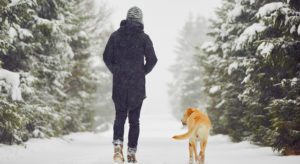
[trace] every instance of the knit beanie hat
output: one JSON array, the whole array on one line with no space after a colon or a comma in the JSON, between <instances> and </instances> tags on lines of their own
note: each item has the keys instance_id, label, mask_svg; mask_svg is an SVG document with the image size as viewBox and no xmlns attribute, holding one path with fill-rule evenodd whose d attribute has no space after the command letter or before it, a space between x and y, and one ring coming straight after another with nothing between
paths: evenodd
<instances>
[{"instance_id":1,"label":"knit beanie hat","mask_svg":"<svg viewBox=\"0 0 300 164\"><path fill-rule=\"evenodd\" d=\"M127 13L127 18L125 19L130 20L142 23L143 25L143 14L141 9L135 6L131 8L130 8Z\"/></svg>"}]
</instances>

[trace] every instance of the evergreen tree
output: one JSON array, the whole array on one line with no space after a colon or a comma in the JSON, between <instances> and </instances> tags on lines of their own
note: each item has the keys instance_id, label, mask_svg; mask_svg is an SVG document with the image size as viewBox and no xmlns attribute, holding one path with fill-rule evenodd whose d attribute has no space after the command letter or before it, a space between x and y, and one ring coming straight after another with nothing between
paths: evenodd
<instances>
[{"instance_id":1,"label":"evergreen tree","mask_svg":"<svg viewBox=\"0 0 300 164\"><path fill-rule=\"evenodd\" d=\"M207 38L206 34L208 26L208 23L206 19L202 17L195 17L197 18L190 17L184 26L181 32L180 36L178 40L178 46L176 50L176 62L171 66L170 70L173 74L175 78L170 85L169 92L170 97L171 95L171 102L174 114L177 118L181 118L182 114L187 108L191 107L195 107L203 110L206 104L206 95L202 93L203 85L201 77L202 75L202 68L196 63L194 59L194 55L199 52L199 47Z\"/></svg>"},{"instance_id":2,"label":"evergreen tree","mask_svg":"<svg viewBox=\"0 0 300 164\"><path fill-rule=\"evenodd\" d=\"M107 123L111 123L114 119L114 105L112 99L112 76L111 72L107 68L105 64L104 64L102 55L108 39L111 34L113 29L111 24L108 23L109 18L111 13L109 8L107 8L107 5L103 4L96 13L94 17L90 23L91 24L89 32L91 34L90 39L91 43L90 50L93 57L100 61L98 65L96 65L97 76L99 80L98 91L97 89L96 100L93 105L96 112L96 118L95 127L97 131L106 130L109 126L105 124L105 127L102 127L103 123Z\"/></svg>"},{"instance_id":3,"label":"evergreen tree","mask_svg":"<svg viewBox=\"0 0 300 164\"><path fill-rule=\"evenodd\" d=\"M258 97L263 110L267 110L266 114L270 120L270 130L266 131L261 131L260 135L265 133L264 142L271 146L275 149L287 155L294 154L300 154L300 135L299 122L300 118L299 97L299 78L300 72L299 65L300 61L299 50L300 46L299 37L300 33L299 29L300 19L300 1L292 0L286 1L269 1L261 6L255 16L261 22L263 22L264 30L258 33L258 41L248 42L245 44L254 45L256 49L257 60L253 65L256 71L249 73L250 78L253 83L248 84L246 89L259 90L260 92L254 92L254 96ZM254 116L259 117L259 116L256 112Z\"/></svg>"},{"instance_id":4,"label":"evergreen tree","mask_svg":"<svg viewBox=\"0 0 300 164\"><path fill-rule=\"evenodd\" d=\"M228 0L223 0L224 4L217 12L219 19L213 22L213 29L210 35L215 39L214 42L203 47L207 55L203 57L205 70L207 77L205 77L206 91L211 94L211 102L210 106L207 110L212 119L214 132L219 133L226 132L236 141L248 139L258 144L269 145L275 149L286 154L299 154L299 128L295 125L299 124L299 89L298 85L299 73L299 24L300 19L299 8L299 2L292 0L285 1L275 0L238 0L234 1ZM211 73L213 78L209 79ZM217 85L219 89L214 89Z\"/></svg>"},{"instance_id":5,"label":"evergreen tree","mask_svg":"<svg viewBox=\"0 0 300 164\"><path fill-rule=\"evenodd\" d=\"M105 5L101 6L99 11L94 8L94 0L86 0L84 1L76 1L76 4L73 9L75 17L72 21L74 28L68 31L68 35L72 36L71 47L76 52L74 55L74 65L72 69L72 76L66 80L68 99L65 107L70 111L75 110L75 115L72 117L70 126L74 129L80 130L81 124L84 121L86 126L91 127L94 121L95 111L97 111L97 118L105 118L107 119L112 116L111 111L109 115L102 115L107 110L111 110L111 108L95 105L97 101L105 102L108 100L98 99L99 95L98 90L104 88L110 88L106 82L111 78L107 77L100 77L102 73L109 73L99 67L95 60L99 60L99 56L102 53L105 42L109 35L108 34L111 28L106 25L110 14ZM106 92L100 93L100 97L107 94L110 90ZM84 120L79 120L78 118L82 118ZM105 120L106 123L109 120ZM81 129L85 129L83 126Z\"/></svg>"},{"instance_id":6,"label":"evergreen tree","mask_svg":"<svg viewBox=\"0 0 300 164\"><path fill-rule=\"evenodd\" d=\"M20 143L31 137L55 136L76 131L88 130L92 127L94 119L94 107L93 102L96 98L97 88L101 84L101 80L97 72L97 68L92 66L91 62L94 54L91 47L95 47L96 42L102 42L99 47L103 47L102 43L107 37L107 33L103 28L99 29L98 34L102 33L102 37L97 39L93 38L92 34L88 34L91 28L97 28L94 24L90 24L95 18L107 16L107 10L102 10L99 16L86 11L91 11L91 1L75 0L70 1L62 0L44 0L40 1L30 0L3 0L0 4L0 34L1 38L0 43L0 59L3 72L8 72L19 77L20 83L19 87L22 93L22 99L15 100L9 92L10 84L9 77L1 72L0 85L0 142L5 143ZM101 23L105 23L105 19L97 19Z\"/></svg>"},{"instance_id":7,"label":"evergreen tree","mask_svg":"<svg viewBox=\"0 0 300 164\"><path fill-rule=\"evenodd\" d=\"M229 17L230 13L234 18L234 15L239 13L239 11L233 10L236 4L231 0L223 1L222 7L216 11L216 15L220 18L212 22L212 31L208 34L215 39L214 42L208 42L201 47L208 55L200 55L199 58L200 63L205 69L205 73L203 79L205 83L207 94L211 97L207 111L208 113L213 125L213 133L218 133L229 134L235 142L241 140L241 131L244 129L240 123L240 117L242 114L241 105L237 98L238 92L236 91L240 90L240 79L239 75L243 72L237 69L238 65L237 56L239 54L232 54L231 49L234 43L235 35L239 32L242 25L237 26L229 22L233 21Z\"/></svg>"}]
</instances>

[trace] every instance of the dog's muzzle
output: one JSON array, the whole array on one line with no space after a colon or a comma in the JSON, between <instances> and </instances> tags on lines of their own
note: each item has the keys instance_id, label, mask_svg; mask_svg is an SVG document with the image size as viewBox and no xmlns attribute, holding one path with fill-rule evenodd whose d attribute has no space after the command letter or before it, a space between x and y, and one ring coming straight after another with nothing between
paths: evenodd
<instances>
[{"instance_id":1,"label":"dog's muzzle","mask_svg":"<svg viewBox=\"0 0 300 164\"><path fill-rule=\"evenodd\" d=\"M187 125L186 122L184 122L181 120L183 126Z\"/></svg>"}]
</instances>

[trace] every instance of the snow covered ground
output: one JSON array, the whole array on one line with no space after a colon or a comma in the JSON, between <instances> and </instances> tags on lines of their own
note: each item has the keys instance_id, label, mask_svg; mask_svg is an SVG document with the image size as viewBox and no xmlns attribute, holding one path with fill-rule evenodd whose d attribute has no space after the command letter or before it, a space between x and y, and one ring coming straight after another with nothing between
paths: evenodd
<instances>
[{"instance_id":1,"label":"snow covered ground","mask_svg":"<svg viewBox=\"0 0 300 164\"><path fill-rule=\"evenodd\" d=\"M32 139L26 143L26 148L23 146L12 146L0 145L0 164L112 164L112 157L113 151L111 142L112 134L112 130L107 132L95 134L93 133L75 133L61 138L41 139ZM182 141L177 141L170 138L174 135L182 133L187 130L181 128L181 124L169 115L142 115L140 143L137 158L140 164L188 164L188 143L186 140ZM255 163L270 164L299 164L300 160L300 156L292 156L284 157L272 152L271 148L251 145L247 142L237 143L232 143L227 136L218 135L216 136L210 136L206 153L206 164L251 164Z\"/></svg>"}]
</instances>

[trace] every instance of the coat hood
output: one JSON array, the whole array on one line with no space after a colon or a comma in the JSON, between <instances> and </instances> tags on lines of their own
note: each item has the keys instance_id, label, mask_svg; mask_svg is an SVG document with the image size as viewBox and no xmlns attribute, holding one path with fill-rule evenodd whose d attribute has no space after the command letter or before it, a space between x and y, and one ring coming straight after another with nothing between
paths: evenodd
<instances>
[{"instance_id":1,"label":"coat hood","mask_svg":"<svg viewBox=\"0 0 300 164\"><path fill-rule=\"evenodd\" d=\"M144 32L144 25L142 23L130 20L122 20L120 24L120 27L118 31L130 34L133 33L140 33Z\"/></svg>"}]
</instances>

